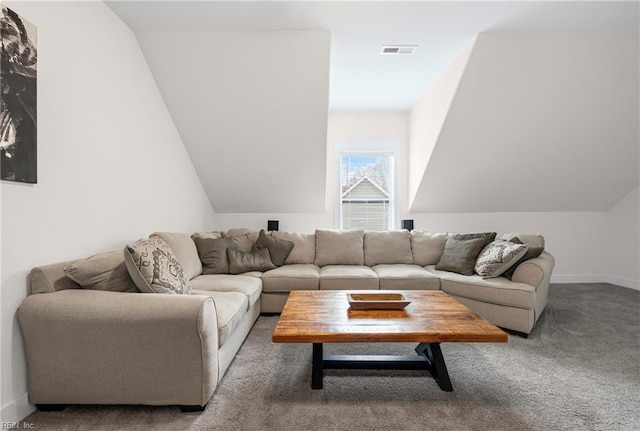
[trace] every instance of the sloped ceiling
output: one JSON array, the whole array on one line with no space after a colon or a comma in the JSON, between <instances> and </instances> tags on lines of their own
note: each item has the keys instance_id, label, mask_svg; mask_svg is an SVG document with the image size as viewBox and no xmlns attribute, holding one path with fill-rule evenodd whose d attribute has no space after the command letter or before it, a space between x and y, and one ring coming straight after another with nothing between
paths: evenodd
<instances>
[{"instance_id":1,"label":"sloped ceiling","mask_svg":"<svg viewBox=\"0 0 640 431\"><path fill-rule=\"evenodd\" d=\"M639 49L637 32L488 32L479 34L444 122L431 124L413 109L410 127L436 127L429 132L437 137L425 169L411 172L412 176L423 176L410 196L411 212L508 212L531 211L606 211L639 185Z\"/></svg>"},{"instance_id":2,"label":"sloped ceiling","mask_svg":"<svg viewBox=\"0 0 640 431\"><path fill-rule=\"evenodd\" d=\"M330 110L335 111L362 112L375 111L405 111L411 108L451 63L459 51L479 33L486 31L575 30L638 29L638 1L473 1L429 0L321 1L295 0L291 1L149 0L104 0L134 31L155 30L216 30L220 31L271 30L324 30L331 33L331 65ZM420 45L414 54L407 56L379 56L381 47L388 44Z\"/></svg>"},{"instance_id":3,"label":"sloped ceiling","mask_svg":"<svg viewBox=\"0 0 640 431\"><path fill-rule=\"evenodd\" d=\"M446 120L452 102L474 46L476 37L460 53L439 79L431 86L420 100L414 105L409 114L409 149L410 153L409 164L409 196L414 196L423 179L423 175L434 149L443 125Z\"/></svg>"},{"instance_id":4,"label":"sloped ceiling","mask_svg":"<svg viewBox=\"0 0 640 431\"><path fill-rule=\"evenodd\" d=\"M328 113L330 34L323 31L247 31L139 31L136 35L159 88L215 211L225 213L302 213L323 212L325 207L327 121Z\"/></svg>"}]
</instances>

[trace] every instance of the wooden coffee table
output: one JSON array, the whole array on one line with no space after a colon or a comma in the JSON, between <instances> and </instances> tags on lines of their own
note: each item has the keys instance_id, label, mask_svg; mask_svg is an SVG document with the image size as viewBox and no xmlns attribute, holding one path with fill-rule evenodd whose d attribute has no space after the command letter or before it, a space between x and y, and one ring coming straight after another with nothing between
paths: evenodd
<instances>
[{"instance_id":1,"label":"wooden coffee table","mask_svg":"<svg viewBox=\"0 0 640 431\"><path fill-rule=\"evenodd\" d=\"M442 291L291 291L272 336L273 343L313 343L311 388L322 389L324 369L373 369L428 370L443 391L453 391L440 346L440 342L508 342L507 334ZM417 342L416 356L323 355L323 343L352 343L357 342ZM347 293L383 293L401 293L412 302L403 310L353 310L347 300Z\"/></svg>"}]
</instances>

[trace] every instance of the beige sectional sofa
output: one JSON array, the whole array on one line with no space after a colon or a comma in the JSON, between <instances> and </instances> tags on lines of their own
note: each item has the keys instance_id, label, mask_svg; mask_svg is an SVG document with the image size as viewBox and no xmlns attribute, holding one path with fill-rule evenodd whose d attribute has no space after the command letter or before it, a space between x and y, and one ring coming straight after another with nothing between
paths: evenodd
<instances>
[{"instance_id":1,"label":"beige sectional sofa","mask_svg":"<svg viewBox=\"0 0 640 431\"><path fill-rule=\"evenodd\" d=\"M262 274L263 291L261 308L263 313L277 313L281 311L289 292L296 289L322 290L337 289L376 289L405 290L412 289L443 290L498 326L524 335L529 334L546 305L550 278L555 262L553 256L545 251L539 256L518 265L510 280L503 277L485 278L478 275L469 276L435 269L443 254L446 242L452 235L445 233L432 233L416 231L368 232L353 231L348 237L329 231L316 231L315 234L293 234L286 232L272 232L273 237L294 242L294 250L306 250L306 253L291 254L285 265ZM533 246L544 247L544 239L539 235L508 233L497 236L498 240L518 237Z\"/></svg>"},{"instance_id":2,"label":"beige sectional sofa","mask_svg":"<svg viewBox=\"0 0 640 431\"><path fill-rule=\"evenodd\" d=\"M193 239L188 234L152 233L167 243L189 279L191 294L183 295L104 291L82 288L63 271L72 262L63 262L34 268L30 275L30 293L18 310L28 364L30 402L43 408L67 404L120 404L179 405L197 409L206 405L260 313L277 313L281 311L290 290L344 289L359 290L441 289L498 326L527 335L545 307L554 258L547 251L518 265L510 280L503 277L483 278L477 275L468 276L436 269L451 235L414 231L372 232L318 230L314 233L269 232L272 238L291 242L293 246L283 265L266 271L252 271L240 274L208 273ZM211 239L226 236L255 242L259 233L246 230L232 230L225 233L207 233ZM516 236L526 244L538 247L545 242L539 235L505 234L498 238L510 239Z\"/></svg>"}]
</instances>

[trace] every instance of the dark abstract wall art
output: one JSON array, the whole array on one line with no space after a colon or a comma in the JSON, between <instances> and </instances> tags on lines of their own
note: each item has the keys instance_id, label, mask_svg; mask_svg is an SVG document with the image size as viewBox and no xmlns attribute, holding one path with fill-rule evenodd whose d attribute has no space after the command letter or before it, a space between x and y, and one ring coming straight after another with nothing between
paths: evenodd
<instances>
[{"instance_id":1,"label":"dark abstract wall art","mask_svg":"<svg viewBox=\"0 0 640 431\"><path fill-rule=\"evenodd\" d=\"M0 27L1 53L0 78L0 176L2 180L30 183L37 183L37 44L37 28L10 9L1 6Z\"/></svg>"}]
</instances>

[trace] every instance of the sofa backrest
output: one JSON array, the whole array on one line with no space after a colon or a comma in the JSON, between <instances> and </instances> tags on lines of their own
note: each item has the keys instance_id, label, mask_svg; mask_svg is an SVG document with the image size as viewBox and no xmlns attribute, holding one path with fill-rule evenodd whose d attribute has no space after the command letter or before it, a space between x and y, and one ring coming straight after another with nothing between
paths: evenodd
<instances>
[{"instance_id":1,"label":"sofa backrest","mask_svg":"<svg viewBox=\"0 0 640 431\"><path fill-rule=\"evenodd\" d=\"M281 231L273 231L269 233L275 238L290 241L294 243L294 246L289 255L285 261L285 264L312 264L315 262L316 250L316 237L314 233L300 233Z\"/></svg>"},{"instance_id":2,"label":"sofa backrest","mask_svg":"<svg viewBox=\"0 0 640 431\"><path fill-rule=\"evenodd\" d=\"M412 230L410 234L412 251L414 259L416 265L425 266L430 265L434 265L438 263L444 251L446 241L451 235L447 233L434 233L416 230Z\"/></svg>"},{"instance_id":3,"label":"sofa backrest","mask_svg":"<svg viewBox=\"0 0 640 431\"><path fill-rule=\"evenodd\" d=\"M526 244L530 247L545 248L545 241L543 236L539 234L513 233L505 233L497 235L496 239L499 239L509 241L517 236L523 244Z\"/></svg>"},{"instance_id":4,"label":"sofa backrest","mask_svg":"<svg viewBox=\"0 0 640 431\"><path fill-rule=\"evenodd\" d=\"M381 264L414 264L414 259L411 247L410 233L406 230L400 230L396 231L373 231L364 233L364 261L365 265L370 266Z\"/></svg>"},{"instance_id":5,"label":"sofa backrest","mask_svg":"<svg viewBox=\"0 0 640 431\"><path fill-rule=\"evenodd\" d=\"M185 272L188 279L192 279L203 272L203 267L194 241L190 235L184 233L162 232L154 232L148 237L158 237L166 242Z\"/></svg>"},{"instance_id":6,"label":"sofa backrest","mask_svg":"<svg viewBox=\"0 0 640 431\"><path fill-rule=\"evenodd\" d=\"M316 249L315 264L320 267L328 265L364 265L364 231L360 230L315 230L316 242Z\"/></svg>"}]
</instances>

